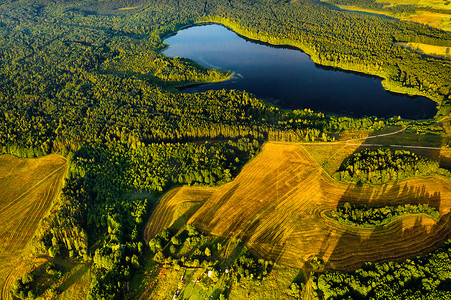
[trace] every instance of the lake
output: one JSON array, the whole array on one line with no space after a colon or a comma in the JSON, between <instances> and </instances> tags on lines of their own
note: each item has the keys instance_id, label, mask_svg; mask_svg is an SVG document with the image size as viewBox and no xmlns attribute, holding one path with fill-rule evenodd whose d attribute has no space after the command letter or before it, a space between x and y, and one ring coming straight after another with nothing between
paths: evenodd
<instances>
[{"instance_id":1,"label":"lake","mask_svg":"<svg viewBox=\"0 0 451 300\"><path fill-rule=\"evenodd\" d=\"M436 103L425 97L414 97L388 92L382 87L380 78L331 68L327 68L317 65L302 51L288 47L272 46L267 44L249 40L220 25L211 24L200 26L196 26L181 30L175 35L164 40L170 46L162 53L168 56L189 58L206 67L232 71L236 73L232 79L223 82L206 84L184 88L182 92L201 92L209 90L228 89L244 90L253 94L265 101L282 108L295 109L309 108L315 111L356 117L365 116L390 117L399 115L404 118L411 119L431 118L437 113Z\"/></svg>"}]
</instances>

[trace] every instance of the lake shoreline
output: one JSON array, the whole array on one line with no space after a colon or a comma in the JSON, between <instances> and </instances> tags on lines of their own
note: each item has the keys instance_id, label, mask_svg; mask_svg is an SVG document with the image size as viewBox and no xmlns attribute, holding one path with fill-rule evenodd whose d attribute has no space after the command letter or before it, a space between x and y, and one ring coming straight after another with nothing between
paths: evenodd
<instances>
[{"instance_id":1,"label":"lake shoreline","mask_svg":"<svg viewBox=\"0 0 451 300\"><path fill-rule=\"evenodd\" d=\"M168 56L186 58L204 67L235 72L224 81L183 83L173 86L176 91L187 93L203 92L208 90L229 89L243 90L254 95L265 103L283 109L293 110L306 108L332 115L355 117L372 116L388 118L400 115L406 119L430 119L437 115L435 103L428 98L397 93L384 89L384 79L379 76L351 70L344 70L331 66L324 66L316 63L308 53L297 47L287 45L277 45L252 39L235 32L232 28L225 25L212 22L201 22L184 26L174 34L163 41L168 44L161 53ZM405 110L405 106L421 107L419 110ZM175 50L170 38L174 42L174 37L176 42ZM256 59L263 59L263 66ZM244 80L236 75L244 74ZM413 102L407 104L406 99ZM280 101L270 101L275 98ZM184 37L176 36L181 33ZM217 35L222 35L219 40ZM203 43L201 47L199 40Z\"/></svg>"}]
</instances>

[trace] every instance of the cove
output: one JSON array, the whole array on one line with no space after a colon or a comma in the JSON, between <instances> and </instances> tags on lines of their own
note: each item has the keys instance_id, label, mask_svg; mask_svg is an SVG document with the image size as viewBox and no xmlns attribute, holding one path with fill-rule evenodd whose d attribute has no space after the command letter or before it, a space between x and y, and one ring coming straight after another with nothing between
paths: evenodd
<instances>
[{"instance_id":1,"label":"cove","mask_svg":"<svg viewBox=\"0 0 451 300\"><path fill-rule=\"evenodd\" d=\"M247 39L220 25L211 24L187 28L164 40L170 46L162 53L168 56L189 58L206 67L236 72L232 79L222 82L205 84L183 88L182 91L190 93L210 90L229 89L244 90L253 94L265 101L282 108L293 109L302 109L306 108L327 113L357 117L365 116L388 117L399 116L409 119L421 119L433 117L437 112L436 103L426 97L402 95L386 91L381 84L381 78L316 65L304 52L291 47L273 46L263 43Z\"/></svg>"}]
</instances>

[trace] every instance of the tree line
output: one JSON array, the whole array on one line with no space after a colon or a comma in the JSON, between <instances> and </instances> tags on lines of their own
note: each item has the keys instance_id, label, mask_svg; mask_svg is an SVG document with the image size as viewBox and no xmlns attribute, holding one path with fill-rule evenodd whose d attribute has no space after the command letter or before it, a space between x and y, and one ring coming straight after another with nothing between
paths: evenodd
<instances>
[{"instance_id":1,"label":"tree line","mask_svg":"<svg viewBox=\"0 0 451 300\"><path fill-rule=\"evenodd\" d=\"M393 206L372 207L368 207L365 205L352 205L347 202L342 206L336 208L336 209L326 212L327 216L336 220L343 224L348 225L366 227L373 227L387 224L393 220L403 215L420 214L426 214L437 220L440 218L439 212L435 208L431 207L427 204L408 204Z\"/></svg>"},{"instance_id":2,"label":"tree line","mask_svg":"<svg viewBox=\"0 0 451 300\"><path fill-rule=\"evenodd\" d=\"M423 257L417 257L400 262L366 263L360 268L350 273L346 273L333 271L326 271L321 274L315 275L312 279L312 287L316 296L326 299L344 299L348 298L357 299L406 299L410 298L421 299L445 299L449 297L450 287L451 258L449 252L451 244L449 239L443 246Z\"/></svg>"},{"instance_id":3,"label":"tree line","mask_svg":"<svg viewBox=\"0 0 451 300\"><path fill-rule=\"evenodd\" d=\"M439 168L439 163L419 156L406 150L392 150L389 148L380 148L376 149L367 149L353 154L344 161L338 170L333 176L335 180L349 181L359 183L385 183L385 182L418 176L425 176L437 174L449 176L449 171Z\"/></svg>"}]
</instances>

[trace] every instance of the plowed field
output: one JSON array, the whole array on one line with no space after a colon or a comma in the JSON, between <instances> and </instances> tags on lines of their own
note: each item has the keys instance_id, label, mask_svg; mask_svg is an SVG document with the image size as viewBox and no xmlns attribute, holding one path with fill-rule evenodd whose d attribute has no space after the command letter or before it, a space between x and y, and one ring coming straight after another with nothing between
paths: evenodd
<instances>
[{"instance_id":1,"label":"plowed field","mask_svg":"<svg viewBox=\"0 0 451 300\"><path fill-rule=\"evenodd\" d=\"M0 275L1 299L8 299L10 285L17 279L37 265L41 264L43 259L32 258L26 251L27 244L33 236L41 219L47 212L53 200L59 194L66 169L66 161L62 156L52 155L36 159L20 159L7 155L1 155L0 160Z\"/></svg>"},{"instance_id":2,"label":"plowed field","mask_svg":"<svg viewBox=\"0 0 451 300\"><path fill-rule=\"evenodd\" d=\"M360 266L364 261L396 260L429 252L451 236L451 180L439 177L418 178L381 185L363 185L344 184L333 181L301 145L289 143L266 143L259 155L246 165L238 176L233 181L218 188L196 188L184 187L169 191L162 199L148 223L145 237L147 241L163 228L171 225L178 219L173 216L184 213L179 211L180 204L192 203L192 211L197 210L189 220L202 230L218 236L230 237L234 236L242 238L253 251L267 258L273 259L282 264L298 267L303 267L308 260L314 256L324 259L327 267L342 270L350 270ZM424 215L414 215L402 217L384 226L371 229L359 228L343 225L326 217L323 213L346 202L379 205L410 203L427 203L439 210L441 218L438 222Z\"/></svg>"}]
</instances>

